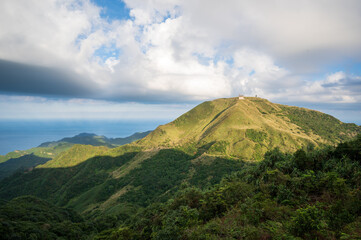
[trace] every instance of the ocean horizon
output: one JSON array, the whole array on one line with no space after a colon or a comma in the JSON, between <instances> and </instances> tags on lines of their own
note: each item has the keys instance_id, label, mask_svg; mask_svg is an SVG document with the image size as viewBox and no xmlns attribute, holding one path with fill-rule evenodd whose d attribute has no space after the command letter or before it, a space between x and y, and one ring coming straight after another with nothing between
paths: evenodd
<instances>
[{"instance_id":1,"label":"ocean horizon","mask_svg":"<svg viewBox=\"0 0 361 240\"><path fill-rule=\"evenodd\" d=\"M126 137L138 132L144 132L149 130L153 130L158 126L169 122L171 120L90 120L0 120L0 156L16 150L24 150L39 146L41 143L51 141L56 141L66 137L71 137L81 133L92 133L105 136L109 138Z\"/></svg>"}]
</instances>

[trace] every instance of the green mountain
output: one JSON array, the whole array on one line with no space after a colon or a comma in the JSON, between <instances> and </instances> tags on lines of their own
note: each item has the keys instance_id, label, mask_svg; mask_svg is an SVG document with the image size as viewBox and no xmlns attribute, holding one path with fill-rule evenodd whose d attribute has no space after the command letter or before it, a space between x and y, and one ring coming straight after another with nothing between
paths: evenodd
<instances>
[{"instance_id":1,"label":"green mountain","mask_svg":"<svg viewBox=\"0 0 361 240\"><path fill-rule=\"evenodd\" d=\"M169 148L180 147L191 152L203 147L207 148L206 153L213 155L223 155L258 160L269 150L278 147L284 151L295 151L303 146L312 145L319 146L327 144L333 145L341 141L349 140L356 136L361 131L361 127L354 124L343 123L330 115L308 109L272 103L265 99L248 97L243 100L236 98L219 99L202 103L170 123L160 126L146 137L135 144L147 147L164 147Z\"/></svg>"},{"instance_id":2,"label":"green mountain","mask_svg":"<svg viewBox=\"0 0 361 240\"><path fill-rule=\"evenodd\" d=\"M58 141L48 142L42 143L37 147L22 151L17 150L9 153L4 156L0 156L0 180L11 175L18 170L25 170L47 162L47 161L52 160L47 166L64 166L62 165L71 166L77 164L82 160L83 161L98 154L104 153L109 148L114 148L118 146L123 145L142 138L148 135L150 131L145 132L139 132L124 138L108 138L104 136L99 136L94 134L84 133L79 134L73 137L65 138ZM78 144L97 146L105 146L103 147L93 148L89 147L88 149L84 146L74 146ZM63 162L60 164L56 162Z\"/></svg>"},{"instance_id":3,"label":"green mountain","mask_svg":"<svg viewBox=\"0 0 361 240\"><path fill-rule=\"evenodd\" d=\"M306 109L275 104L261 98L247 98L243 100L232 98L205 102L168 124L160 126L144 138L132 143L114 148L77 144L36 168L14 174L0 182L0 198L7 201L23 195L30 195L46 200L58 207L72 208L96 226L97 239L272 239L299 239L305 236L293 229L311 229L310 239L315 239L321 228L326 239L334 233L335 238L342 233L353 235L358 223L357 217L361 215L360 208L352 208L358 201L357 191L361 169L359 160L360 148L360 139L334 147L337 143L352 139L361 132L361 128L354 124L346 124L326 114ZM341 196L347 197L348 205L338 210L336 201ZM302 211L306 211L305 222L317 220L316 226L310 226L303 222ZM328 208L335 208L333 217L324 215ZM308 209L317 202L322 202L314 209ZM88 234L95 234L92 229Z\"/></svg>"},{"instance_id":4,"label":"green mountain","mask_svg":"<svg viewBox=\"0 0 361 240\"><path fill-rule=\"evenodd\" d=\"M142 138L148 135L151 131L146 131L148 132L138 132L133 134L133 135L123 138L108 138L104 136L99 136L95 134L87 133L82 133L77 135L73 137L70 137L64 138L58 141L48 142L43 143L38 147L49 147L56 146L62 143L79 144L97 146L106 146L112 148L122 145L130 143L134 141Z\"/></svg>"}]
</instances>

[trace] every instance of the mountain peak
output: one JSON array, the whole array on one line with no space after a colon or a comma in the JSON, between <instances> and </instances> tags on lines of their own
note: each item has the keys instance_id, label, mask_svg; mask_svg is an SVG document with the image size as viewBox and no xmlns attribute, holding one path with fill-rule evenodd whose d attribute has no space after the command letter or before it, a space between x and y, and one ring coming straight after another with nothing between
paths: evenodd
<instances>
[{"instance_id":1,"label":"mountain peak","mask_svg":"<svg viewBox=\"0 0 361 240\"><path fill-rule=\"evenodd\" d=\"M140 144L147 146L179 147L192 149L207 146L206 152L209 154L235 156L242 157L246 159L260 159L267 150L278 147L286 151L293 151L310 144L314 145L333 144L340 141L349 139L361 131L359 127L354 124L346 124L329 115L308 109L272 103L266 99L255 97L246 97L242 99L236 98L222 98L202 103L168 124L160 126L145 138L139 141Z\"/></svg>"}]
</instances>

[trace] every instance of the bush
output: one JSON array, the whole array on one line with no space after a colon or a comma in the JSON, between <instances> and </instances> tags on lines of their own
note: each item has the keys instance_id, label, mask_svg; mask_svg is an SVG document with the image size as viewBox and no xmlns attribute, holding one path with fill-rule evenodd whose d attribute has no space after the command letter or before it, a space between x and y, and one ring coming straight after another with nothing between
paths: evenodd
<instances>
[{"instance_id":1,"label":"bush","mask_svg":"<svg viewBox=\"0 0 361 240\"><path fill-rule=\"evenodd\" d=\"M323 219L324 212L320 209L315 206L306 206L308 207L298 209L294 217L293 218L292 216L290 229L296 236L308 238L312 238L314 239L317 235L318 231L319 231L326 228L327 226L326 222Z\"/></svg>"}]
</instances>

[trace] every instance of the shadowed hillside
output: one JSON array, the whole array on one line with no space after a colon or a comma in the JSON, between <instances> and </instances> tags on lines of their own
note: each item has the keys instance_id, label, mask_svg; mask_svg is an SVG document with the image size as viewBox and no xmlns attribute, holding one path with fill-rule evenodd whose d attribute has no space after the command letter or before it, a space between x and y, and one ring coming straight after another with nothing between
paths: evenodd
<instances>
[{"instance_id":1,"label":"shadowed hillside","mask_svg":"<svg viewBox=\"0 0 361 240\"><path fill-rule=\"evenodd\" d=\"M179 150L169 149L138 152L131 151L133 147L125 150L118 156L95 156L70 167L56 168L52 166L46 169L46 165L23 173L20 172L0 182L0 198L9 200L15 197L23 195L31 195L46 199L59 206L71 207L80 212L86 213L124 211L124 206L131 205L143 207L157 201L165 201L179 188L182 183L200 187L210 186L219 182L223 175L239 170L244 163L228 159L195 155L191 156ZM87 146L93 148L97 147Z\"/></svg>"}]
</instances>

